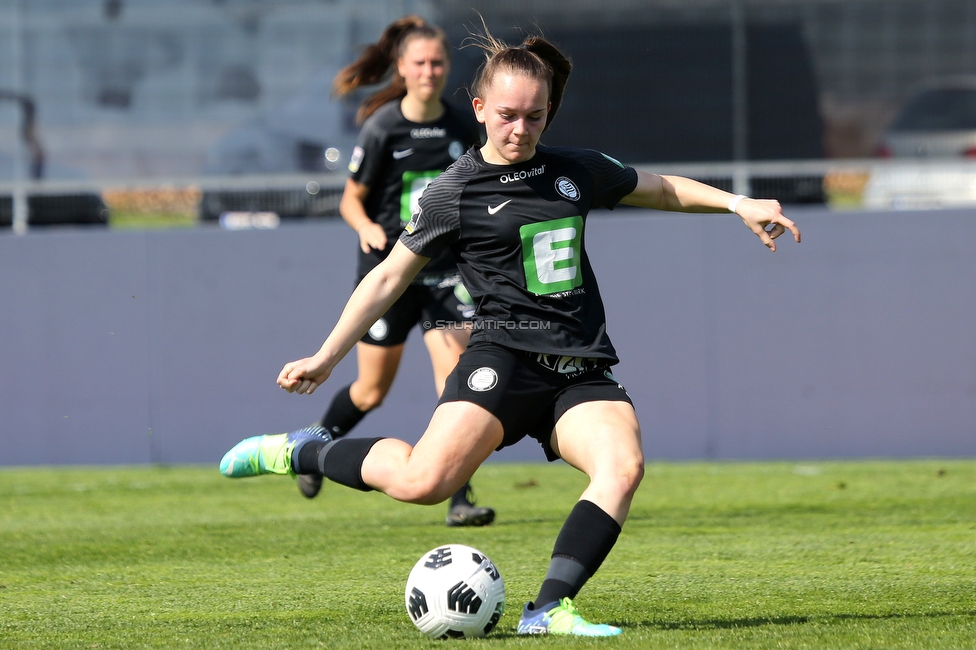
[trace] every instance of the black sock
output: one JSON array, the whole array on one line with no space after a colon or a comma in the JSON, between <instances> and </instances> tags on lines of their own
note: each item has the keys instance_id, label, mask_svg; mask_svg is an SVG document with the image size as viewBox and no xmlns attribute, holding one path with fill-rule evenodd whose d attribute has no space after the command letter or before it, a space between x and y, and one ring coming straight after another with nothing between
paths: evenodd
<instances>
[{"instance_id":1,"label":"black sock","mask_svg":"<svg viewBox=\"0 0 976 650\"><path fill-rule=\"evenodd\" d=\"M297 473L319 473L334 482L362 491L370 491L374 489L363 481L361 473L362 465L372 446L382 439L378 438L355 438L332 441L319 446L315 469L308 472ZM303 464L301 469L307 469ZM301 451L306 452L304 446ZM312 446L310 442L306 447Z\"/></svg>"},{"instance_id":2,"label":"black sock","mask_svg":"<svg viewBox=\"0 0 976 650\"><path fill-rule=\"evenodd\" d=\"M351 385L345 387L336 393L328 409L321 420L321 425L329 432L333 439L338 439L346 435L361 421L368 411L363 411L356 407L350 396Z\"/></svg>"},{"instance_id":3,"label":"black sock","mask_svg":"<svg viewBox=\"0 0 976 650\"><path fill-rule=\"evenodd\" d=\"M574 507L564 524L555 543L549 568L533 607L537 607L558 601L565 597L574 598L586 582L599 568L615 544L621 529L613 518L592 502L581 499Z\"/></svg>"},{"instance_id":4,"label":"black sock","mask_svg":"<svg viewBox=\"0 0 976 650\"><path fill-rule=\"evenodd\" d=\"M320 451L331 441L313 439L306 442L296 449L292 455L292 469L297 474L319 474L318 459Z\"/></svg>"},{"instance_id":5,"label":"black sock","mask_svg":"<svg viewBox=\"0 0 976 650\"><path fill-rule=\"evenodd\" d=\"M472 503L468 496L470 489L471 491L470 481L463 486L451 497L450 506L452 508L459 505L468 505Z\"/></svg>"}]
</instances>

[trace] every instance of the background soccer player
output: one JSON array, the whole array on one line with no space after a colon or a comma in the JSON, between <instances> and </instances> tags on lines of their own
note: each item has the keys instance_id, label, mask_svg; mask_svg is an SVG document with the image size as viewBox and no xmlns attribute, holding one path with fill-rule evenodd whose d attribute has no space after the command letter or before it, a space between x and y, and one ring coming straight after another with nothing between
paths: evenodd
<instances>
[{"instance_id":1,"label":"background soccer player","mask_svg":"<svg viewBox=\"0 0 976 650\"><path fill-rule=\"evenodd\" d=\"M333 81L336 94L344 98L362 87L379 83L392 73L390 84L363 100L356 118L363 126L349 166L351 174L346 184L339 208L343 219L359 235L358 276L360 280L388 255L426 186L470 146L482 142L481 130L471 113L456 110L441 99L449 70L449 46L443 31L417 16L406 16L389 25L376 43L366 47L360 57L340 72ZM432 261L388 310L370 328L357 345L358 376L355 381L337 392L320 423L335 440L349 433L369 411L379 406L389 392L398 370L406 338L414 326L423 323L434 324L422 333L430 356L438 396L470 337L468 323L475 309L449 252ZM495 510L475 505L470 484L466 483L451 498L446 522L452 526L481 526L493 522ZM299 488L306 497L315 498L322 485L320 474L300 475Z\"/></svg>"}]
</instances>

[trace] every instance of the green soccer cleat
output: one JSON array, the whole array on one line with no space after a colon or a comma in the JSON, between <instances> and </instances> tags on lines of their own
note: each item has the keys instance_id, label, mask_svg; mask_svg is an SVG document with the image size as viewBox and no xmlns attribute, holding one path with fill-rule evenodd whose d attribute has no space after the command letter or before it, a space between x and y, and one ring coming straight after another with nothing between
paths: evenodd
<instances>
[{"instance_id":1,"label":"green soccer cleat","mask_svg":"<svg viewBox=\"0 0 976 650\"><path fill-rule=\"evenodd\" d=\"M238 478L268 474L295 474L291 462L293 453L295 449L312 440L330 441L331 437L325 429L319 426L313 426L288 433L254 436L241 441L225 454L220 463L220 472L229 477Z\"/></svg>"},{"instance_id":2,"label":"green soccer cleat","mask_svg":"<svg viewBox=\"0 0 976 650\"><path fill-rule=\"evenodd\" d=\"M536 609L530 609L531 603L526 604L517 627L517 634L550 634L600 637L607 636L615 636L622 633L621 629L613 626L602 624L594 624L587 621L579 614L571 599L567 597L561 600Z\"/></svg>"}]
</instances>

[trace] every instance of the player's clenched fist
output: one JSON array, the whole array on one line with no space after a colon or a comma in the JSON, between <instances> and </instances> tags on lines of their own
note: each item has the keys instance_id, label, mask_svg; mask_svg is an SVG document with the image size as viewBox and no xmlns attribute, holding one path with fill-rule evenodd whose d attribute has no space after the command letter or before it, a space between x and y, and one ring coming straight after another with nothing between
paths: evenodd
<instances>
[{"instance_id":1,"label":"player's clenched fist","mask_svg":"<svg viewBox=\"0 0 976 650\"><path fill-rule=\"evenodd\" d=\"M329 374L314 357L310 357L296 361L290 362L284 366L277 379L278 385L290 393L312 394L317 387L326 380Z\"/></svg>"}]
</instances>

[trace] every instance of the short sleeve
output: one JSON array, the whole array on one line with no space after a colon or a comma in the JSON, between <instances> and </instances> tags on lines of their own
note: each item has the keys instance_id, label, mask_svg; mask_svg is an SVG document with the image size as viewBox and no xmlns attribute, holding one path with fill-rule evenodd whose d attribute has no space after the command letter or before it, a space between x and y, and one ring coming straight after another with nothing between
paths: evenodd
<instances>
[{"instance_id":1,"label":"short sleeve","mask_svg":"<svg viewBox=\"0 0 976 650\"><path fill-rule=\"evenodd\" d=\"M384 131L378 127L376 120L368 119L361 129L357 144L354 149L349 163L350 179L368 187L375 187L382 183L381 175L386 145L386 136Z\"/></svg>"},{"instance_id":2,"label":"short sleeve","mask_svg":"<svg viewBox=\"0 0 976 650\"><path fill-rule=\"evenodd\" d=\"M623 164L611 157L595 150L583 150L581 162L588 169L594 180L594 194L592 207L613 209L622 199L633 192L636 188L638 179L636 170Z\"/></svg>"},{"instance_id":3,"label":"short sleeve","mask_svg":"<svg viewBox=\"0 0 976 650\"><path fill-rule=\"evenodd\" d=\"M465 155L454 165L435 179L426 189L419 199L418 206L400 236L400 241L416 254L434 259L459 239L461 226L460 215L460 199L464 186L463 173L466 167L473 162Z\"/></svg>"}]
</instances>

